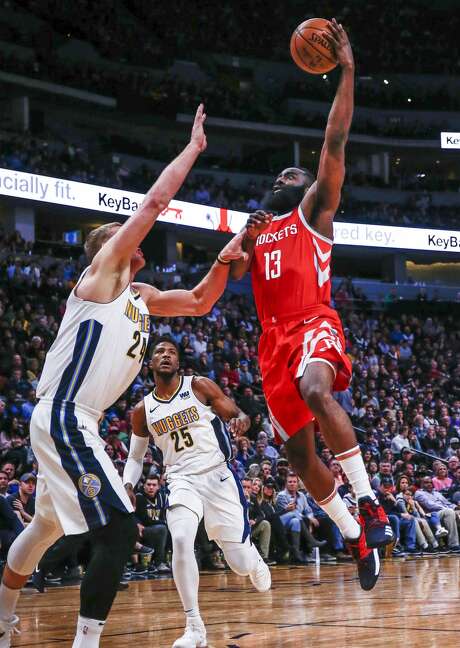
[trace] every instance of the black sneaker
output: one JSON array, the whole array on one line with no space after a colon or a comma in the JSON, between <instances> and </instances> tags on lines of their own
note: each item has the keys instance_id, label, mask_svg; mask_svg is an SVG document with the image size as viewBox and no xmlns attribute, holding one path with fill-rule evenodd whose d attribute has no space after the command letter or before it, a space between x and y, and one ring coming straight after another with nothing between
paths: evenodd
<instances>
[{"instance_id":1,"label":"black sneaker","mask_svg":"<svg viewBox=\"0 0 460 648\"><path fill-rule=\"evenodd\" d=\"M346 541L346 545L357 564L359 580L362 589L366 591L373 589L378 579L380 571L380 560L378 550L369 548L366 542L366 537L363 527L360 536L356 541Z\"/></svg>"},{"instance_id":2,"label":"black sneaker","mask_svg":"<svg viewBox=\"0 0 460 648\"><path fill-rule=\"evenodd\" d=\"M406 554L401 547L397 546L395 546L392 551L392 557L395 558L405 558L406 556Z\"/></svg>"},{"instance_id":3,"label":"black sneaker","mask_svg":"<svg viewBox=\"0 0 460 648\"><path fill-rule=\"evenodd\" d=\"M422 551L423 554L432 555L436 555L438 552L438 548L435 548L431 546L425 547Z\"/></svg>"},{"instance_id":4,"label":"black sneaker","mask_svg":"<svg viewBox=\"0 0 460 648\"><path fill-rule=\"evenodd\" d=\"M154 553L154 549L145 545L141 545L140 549L137 550L137 553L141 555L151 555Z\"/></svg>"},{"instance_id":5,"label":"black sneaker","mask_svg":"<svg viewBox=\"0 0 460 648\"><path fill-rule=\"evenodd\" d=\"M457 546L449 547L448 548L449 553L456 554L460 554L460 545L455 545Z\"/></svg>"},{"instance_id":6,"label":"black sneaker","mask_svg":"<svg viewBox=\"0 0 460 648\"><path fill-rule=\"evenodd\" d=\"M392 543L394 540L393 532L387 516L382 506L368 496L358 499L359 514L359 518L361 525L364 529L366 537L366 543L369 548L380 548Z\"/></svg>"},{"instance_id":7,"label":"black sneaker","mask_svg":"<svg viewBox=\"0 0 460 648\"><path fill-rule=\"evenodd\" d=\"M38 569L36 569L33 573L31 579L33 585L37 590L40 594L45 592L45 575L43 571Z\"/></svg>"}]
</instances>

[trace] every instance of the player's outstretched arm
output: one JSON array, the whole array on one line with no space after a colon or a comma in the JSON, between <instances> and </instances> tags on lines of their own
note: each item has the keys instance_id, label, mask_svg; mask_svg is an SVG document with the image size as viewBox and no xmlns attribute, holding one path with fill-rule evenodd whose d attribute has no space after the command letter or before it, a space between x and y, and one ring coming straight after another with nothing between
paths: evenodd
<instances>
[{"instance_id":1,"label":"player's outstretched arm","mask_svg":"<svg viewBox=\"0 0 460 648\"><path fill-rule=\"evenodd\" d=\"M184 149L162 172L146 195L138 210L122 225L114 236L105 244L94 258L92 266L96 264L108 272L129 266L131 257L142 242L160 215L180 188L200 153L206 149L207 143L204 128L204 124L206 117L203 104L200 104L196 113L190 141Z\"/></svg>"},{"instance_id":2,"label":"player's outstretched arm","mask_svg":"<svg viewBox=\"0 0 460 648\"><path fill-rule=\"evenodd\" d=\"M142 474L143 464L143 460L148 447L149 433L147 426L145 413L144 399L137 403L133 410L132 417L132 433L130 441L129 455L123 473L123 483L127 491L131 501L135 508L135 501L134 488L137 484Z\"/></svg>"},{"instance_id":3,"label":"player's outstretched arm","mask_svg":"<svg viewBox=\"0 0 460 648\"><path fill-rule=\"evenodd\" d=\"M242 249L242 244L244 233L240 232L223 248L207 275L192 290L177 290L161 291L154 287L147 284L137 283L133 284L139 291L151 314L158 316L200 316L208 313L224 292L227 282L232 261L241 257L245 258L246 254Z\"/></svg>"},{"instance_id":4,"label":"player's outstretched arm","mask_svg":"<svg viewBox=\"0 0 460 648\"><path fill-rule=\"evenodd\" d=\"M333 218L340 203L341 191L345 175L345 147L351 126L354 104L354 58L348 37L342 26L333 19L330 25L330 29L321 33L330 42L336 53L341 69L341 75L335 98L329 114L316 182L310 187L303 200L301 206L306 217L319 233L329 238L333 239Z\"/></svg>"},{"instance_id":5,"label":"player's outstretched arm","mask_svg":"<svg viewBox=\"0 0 460 648\"><path fill-rule=\"evenodd\" d=\"M240 410L234 401L227 397L216 383L205 377L195 377L192 384L193 390L196 396L205 404L209 405L216 414L222 419L228 423L232 435L237 436L243 435L250 428L250 420L248 416Z\"/></svg>"},{"instance_id":6,"label":"player's outstretched arm","mask_svg":"<svg viewBox=\"0 0 460 648\"><path fill-rule=\"evenodd\" d=\"M252 260L254 250L258 235L268 227L272 220L273 214L258 209L256 212L249 214L247 224L243 230L244 236L242 243L243 250L247 253L247 258L241 258L231 263L230 277L235 280L239 280L249 271Z\"/></svg>"}]
</instances>

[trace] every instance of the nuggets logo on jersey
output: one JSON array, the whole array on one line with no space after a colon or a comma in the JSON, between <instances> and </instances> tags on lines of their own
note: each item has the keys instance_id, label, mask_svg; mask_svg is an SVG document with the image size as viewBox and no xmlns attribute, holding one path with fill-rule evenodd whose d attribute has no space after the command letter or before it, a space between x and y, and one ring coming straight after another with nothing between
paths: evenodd
<instances>
[{"instance_id":1,"label":"nuggets logo on jersey","mask_svg":"<svg viewBox=\"0 0 460 648\"><path fill-rule=\"evenodd\" d=\"M91 499L95 498L99 493L101 489L101 481L98 476L92 473L86 473L80 476L78 481L78 485L79 489L84 496Z\"/></svg>"},{"instance_id":2,"label":"nuggets logo on jersey","mask_svg":"<svg viewBox=\"0 0 460 648\"><path fill-rule=\"evenodd\" d=\"M188 475L204 473L230 460L232 452L231 441L225 425L209 406L202 403L196 396L193 390L193 376L182 377L174 396L166 401L158 399L153 392L147 395L144 400L147 426L156 445L162 452L167 475L175 474Z\"/></svg>"},{"instance_id":3,"label":"nuggets logo on jersey","mask_svg":"<svg viewBox=\"0 0 460 648\"><path fill-rule=\"evenodd\" d=\"M151 423L152 427L156 434L160 436L167 433L186 427L192 423L199 421L200 417L196 405L167 416L157 421Z\"/></svg>"},{"instance_id":4,"label":"nuggets logo on jersey","mask_svg":"<svg viewBox=\"0 0 460 648\"><path fill-rule=\"evenodd\" d=\"M139 323L139 330L145 333L149 333L150 329L150 315L141 313L140 309L136 306L128 299L125 309L124 313L126 317L130 320L135 323Z\"/></svg>"}]
</instances>

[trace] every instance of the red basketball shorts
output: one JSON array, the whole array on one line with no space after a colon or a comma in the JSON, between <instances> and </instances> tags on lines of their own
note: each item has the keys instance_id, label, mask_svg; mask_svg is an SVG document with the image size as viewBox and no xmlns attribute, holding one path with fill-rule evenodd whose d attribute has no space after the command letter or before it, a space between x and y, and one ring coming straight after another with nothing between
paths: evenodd
<instances>
[{"instance_id":1,"label":"red basketball shorts","mask_svg":"<svg viewBox=\"0 0 460 648\"><path fill-rule=\"evenodd\" d=\"M345 351L345 341L339 316L332 309L328 309L327 315L312 316L311 311L306 319L296 319L265 326L259 345L259 360L263 381L264 391L272 424L279 442L283 442L314 420L314 416L300 395L298 384L308 365L314 362L321 362L331 366L335 375L332 391L343 391L349 386L352 372L351 362Z\"/></svg>"}]
</instances>

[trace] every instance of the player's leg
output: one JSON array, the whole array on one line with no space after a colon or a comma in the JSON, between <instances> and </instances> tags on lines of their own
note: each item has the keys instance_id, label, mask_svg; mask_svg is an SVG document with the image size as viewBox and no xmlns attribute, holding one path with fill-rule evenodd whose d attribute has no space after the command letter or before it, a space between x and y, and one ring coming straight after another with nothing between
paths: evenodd
<instances>
[{"instance_id":1,"label":"player's leg","mask_svg":"<svg viewBox=\"0 0 460 648\"><path fill-rule=\"evenodd\" d=\"M335 380L337 366L329 361L325 362L312 358L299 382L299 388L303 399L316 418L326 443L339 462L347 477L357 497L359 506L361 519L365 529L367 543L370 548L377 548L393 542L393 538L386 514L378 503L370 483L355 434L349 417L333 397L332 390Z\"/></svg>"},{"instance_id":2,"label":"player's leg","mask_svg":"<svg viewBox=\"0 0 460 648\"><path fill-rule=\"evenodd\" d=\"M56 518L46 519L41 514L36 514L30 524L14 541L10 548L0 587L0 648L10 646L10 634L17 622L15 612L21 589L27 581L46 551L64 533Z\"/></svg>"},{"instance_id":3,"label":"player's leg","mask_svg":"<svg viewBox=\"0 0 460 648\"><path fill-rule=\"evenodd\" d=\"M271 575L268 567L250 539L250 527L248 517L248 505L239 478L225 465L209 473L205 487L200 487L204 508L204 519L206 530L210 539L214 539L222 549L226 560L231 569L240 576L249 576L252 583L258 591L267 591L271 586Z\"/></svg>"},{"instance_id":4,"label":"player's leg","mask_svg":"<svg viewBox=\"0 0 460 648\"><path fill-rule=\"evenodd\" d=\"M311 423L286 442L287 455L291 465L300 476L308 491L319 505L337 525L346 540L355 540L360 537L361 530L360 526L349 511L346 505L336 490L333 475L320 459L316 452L314 432L314 425Z\"/></svg>"},{"instance_id":5,"label":"player's leg","mask_svg":"<svg viewBox=\"0 0 460 648\"><path fill-rule=\"evenodd\" d=\"M89 532L89 539L91 546L91 557L81 585L80 596L80 611L73 648L98 648L104 625L118 590L118 586L127 560L132 552L137 536L137 526L133 513L123 512L117 509L111 509L109 522L104 526L93 529Z\"/></svg>"},{"instance_id":6,"label":"player's leg","mask_svg":"<svg viewBox=\"0 0 460 648\"><path fill-rule=\"evenodd\" d=\"M194 551L194 543L200 519L195 512L183 505L177 504L167 510L167 523L171 535L173 548L172 561L172 568L174 580L186 615L186 626L184 634L173 644L174 648L195 648L195 646L206 646L206 631L200 614L198 601L199 573Z\"/></svg>"}]
</instances>

